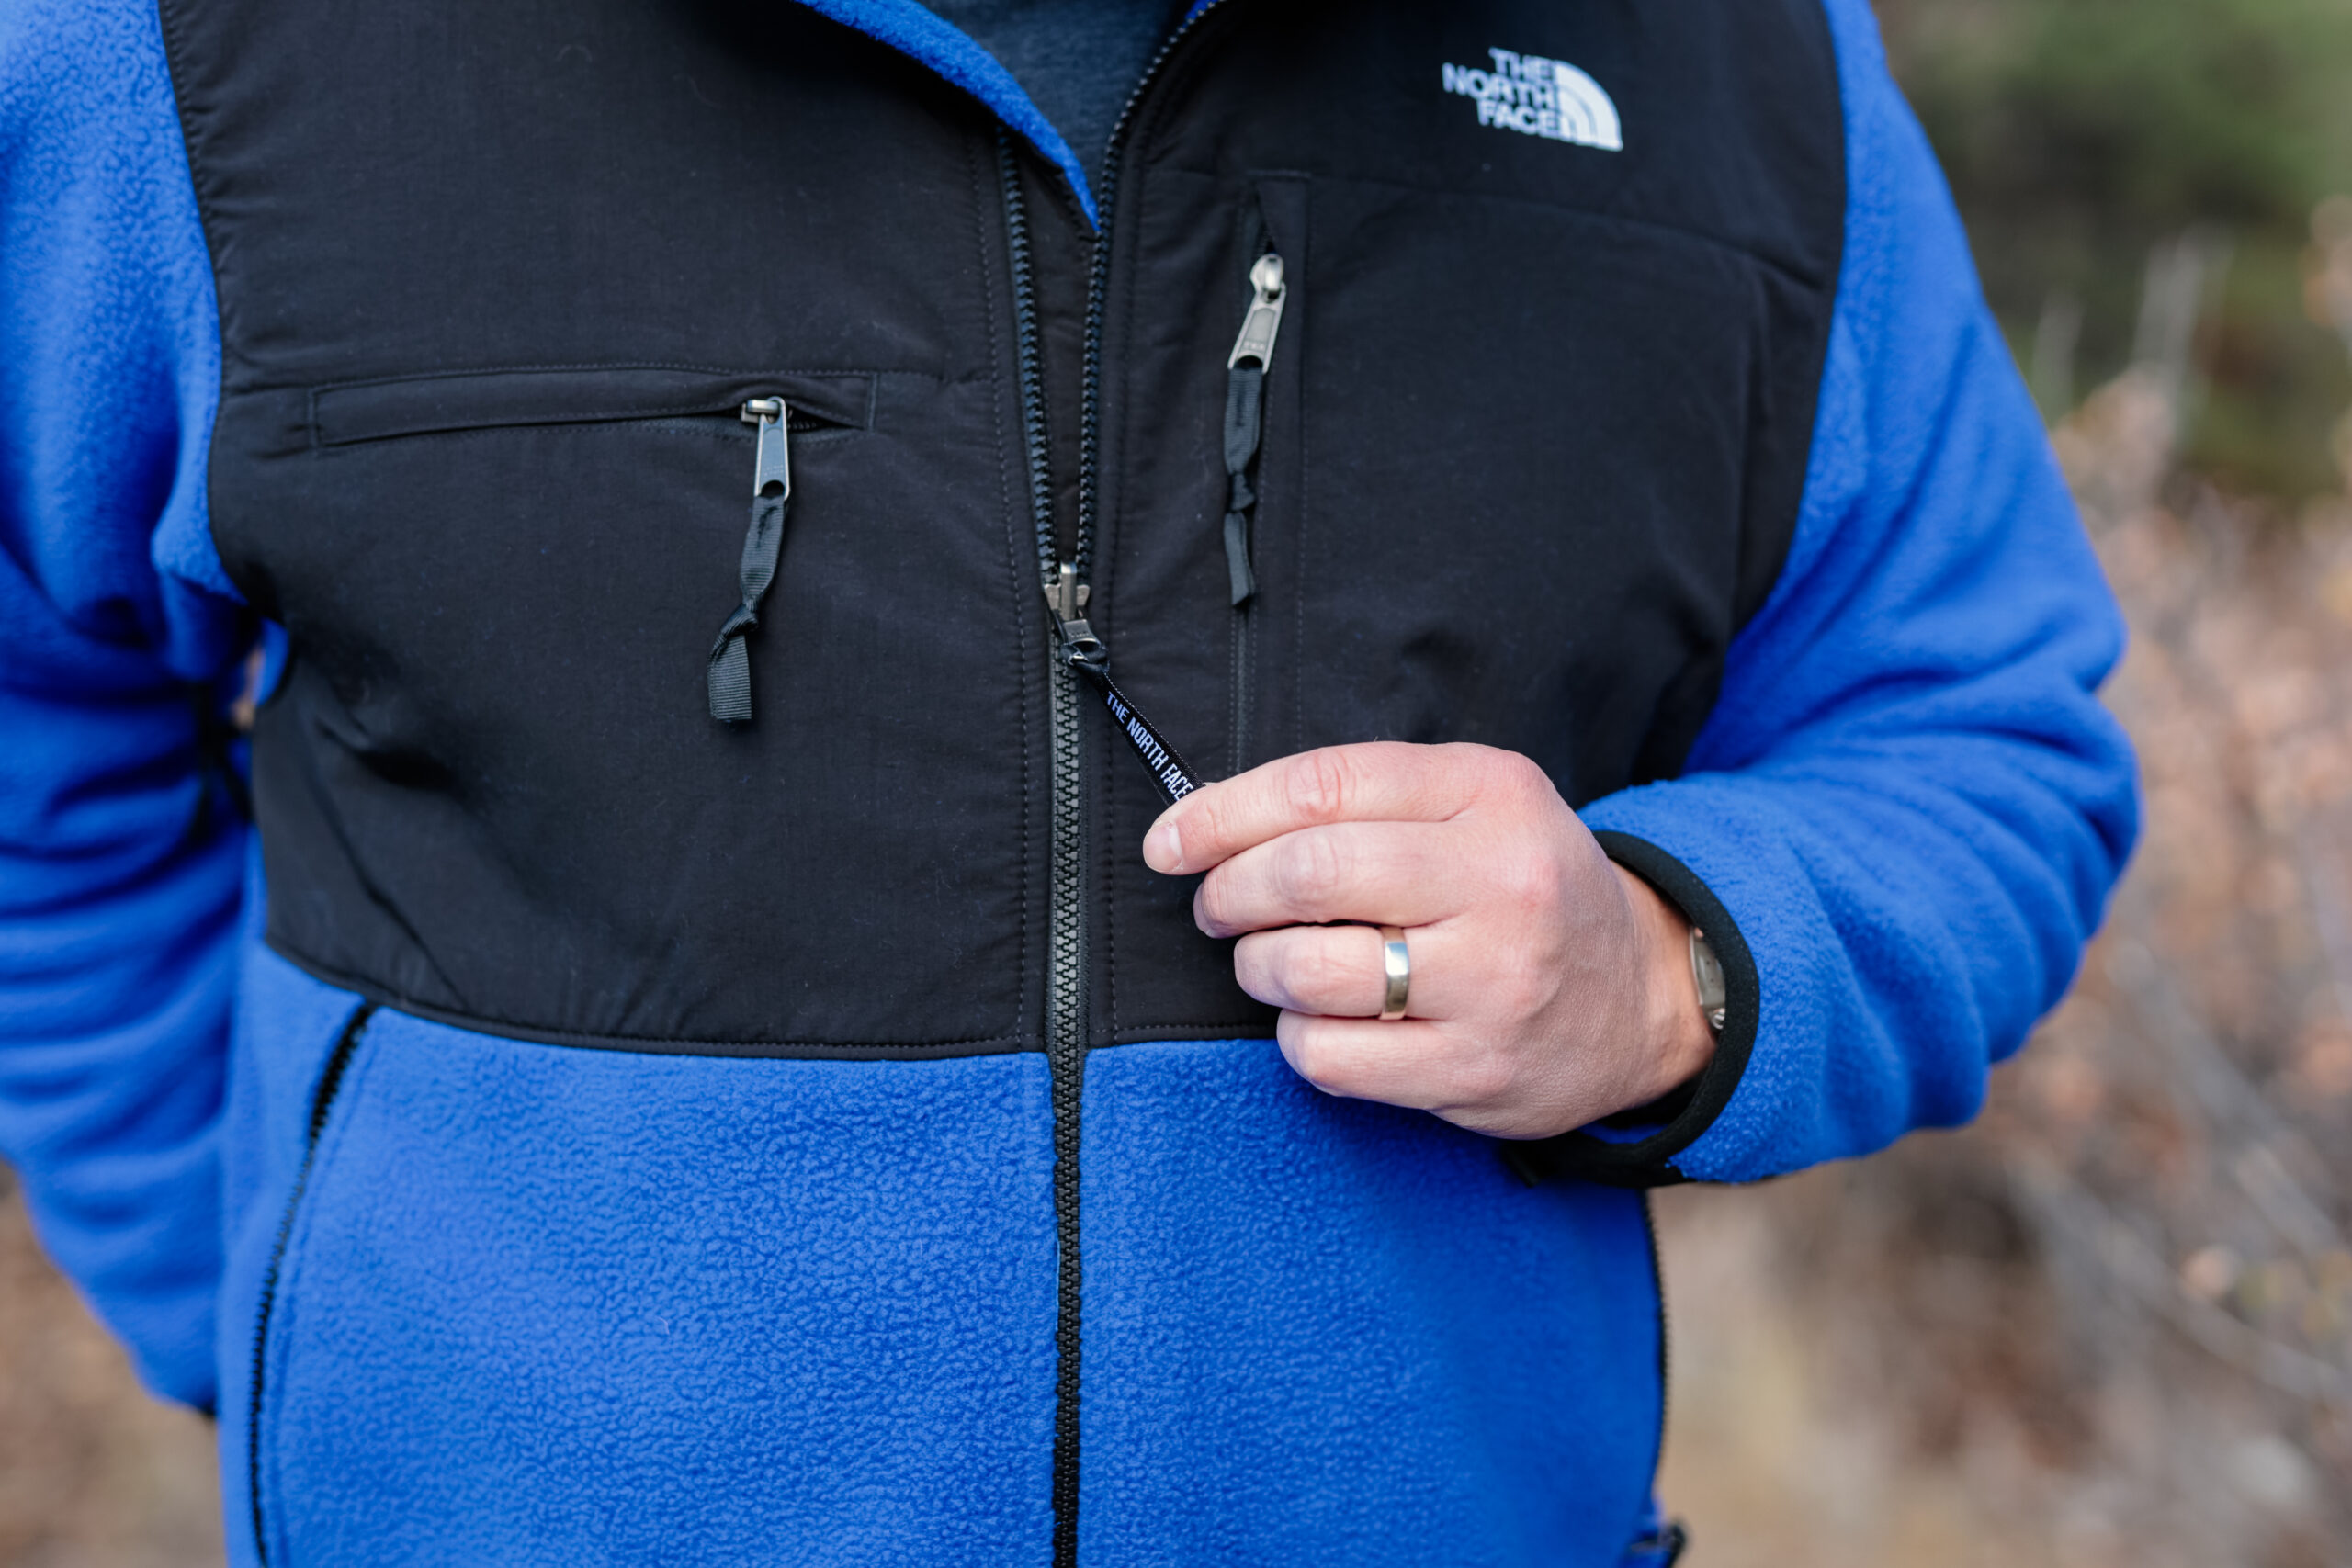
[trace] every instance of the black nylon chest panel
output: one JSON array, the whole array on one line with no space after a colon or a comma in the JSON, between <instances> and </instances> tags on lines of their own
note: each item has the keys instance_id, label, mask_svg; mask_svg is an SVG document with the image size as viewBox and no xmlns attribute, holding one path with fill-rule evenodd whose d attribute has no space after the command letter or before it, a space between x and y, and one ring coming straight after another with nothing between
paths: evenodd
<instances>
[{"instance_id":1,"label":"black nylon chest panel","mask_svg":"<svg viewBox=\"0 0 2352 1568\"><path fill-rule=\"evenodd\" d=\"M210 468L215 535L231 576L291 634L294 660L255 737L273 942L314 970L398 1005L526 1038L755 1054L1032 1049L1043 1010L1046 643L1030 529L992 122L922 67L791 4L326 5L170 0L164 27L220 289L225 381ZM1675 768L1710 708L1724 646L1771 584L1795 518L1837 272L1844 197L1827 30L1809 0L1439 6L1223 0L1181 42L1135 114L1111 220L1092 611L1123 685L1212 774L1320 742L1475 739L1533 754L1576 802ZM1272 1019L1231 985L1228 951L1190 927L1188 886L1152 877L1135 852L1157 799L1090 711L1094 1039L1266 1032ZM1246 692L1238 693L1220 526L1224 369L1259 248L1282 253L1293 290L1267 391ZM797 410L790 532L752 650L757 722L730 732L704 708L703 658L734 596L753 445L733 405L774 394ZM1033 159L1028 187L1059 514L1072 512L1088 235L1073 204ZM1491 66L1489 48L1575 62L1615 100L1625 146L1613 153L1486 125L1441 68Z\"/></svg>"}]
</instances>

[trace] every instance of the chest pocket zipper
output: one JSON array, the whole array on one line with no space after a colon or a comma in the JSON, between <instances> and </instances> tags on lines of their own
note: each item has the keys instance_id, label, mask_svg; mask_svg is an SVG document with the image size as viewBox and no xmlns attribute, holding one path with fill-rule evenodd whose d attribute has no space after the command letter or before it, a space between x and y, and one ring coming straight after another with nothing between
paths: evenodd
<instances>
[{"instance_id":1,"label":"chest pocket zipper","mask_svg":"<svg viewBox=\"0 0 2352 1568\"><path fill-rule=\"evenodd\" d=\"M1266 382L1289 295L1284 265L1261 219L1248 278L1252 294L1229 357L1221 444L1227 487L1221 535L1229 578L1230 705L1227 773L1235 775L1248 767L1250 732L1253 724L1258 582L1254 566L1261 447L1264 434Z\"/></svg>"},{"instance_id":2,"label":"chest pocket zipper","mask_svg":"<svg viewBox=\"0 0 2352 1568\"><path fill-rule=\"evenodd\" d=\"M708 657L707 677L708 705L713 719L731 725L747 725L753 719L747 636L758 623L758 609L775 575L791 496L788 449L789 413L782 398L747 400L741 408L740 418L758 430L751 518L738 570L741 602L723 624Z\"/></svg>"},{"instance_id":3,"label":"chest pocket zipper","mask_svg":"<svg viewBox=\"0 0 2352 1568\"><path fill-rule=\"evenodd\" d=\"M710 717L734 728L753 719L748 639L778 570L792 495L789 442L793 434L846 434L870 425L874 380L865 373L744 373L658 366L611 366L473 371L321 387L310 393L311 446L322 453L402 438L541 426L623 424L675 428L731 416L756 431L751 520L737 563L738 604L722 624L707 659L706 685Z\"/></svg>"},{"instance_id":4,"label":"chest pocket zipper","mask_svg":"<svg viewBox=\"0 0 2352 1568\"><path fill-rule=\"evenodd\" d=\"M1228 570L1230 603L1237 611L1248 604L1257 591L1251 558L1251 521L1257 499L1253 479L1263 428L1263 389L1286 302L1283 257L1270 250L1256 260L1249 274L1254 295L1229 358L1222 450L1227 479L1227 509L1223 520L1223 539Z\"/></svg>"}]
</instances>

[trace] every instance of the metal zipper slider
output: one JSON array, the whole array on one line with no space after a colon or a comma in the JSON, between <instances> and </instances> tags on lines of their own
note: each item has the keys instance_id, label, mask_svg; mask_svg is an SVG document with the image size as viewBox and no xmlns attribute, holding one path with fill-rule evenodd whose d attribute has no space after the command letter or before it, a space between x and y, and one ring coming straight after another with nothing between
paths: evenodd
<instances>
[{"instance_id":1,"label":"metal zipper slider","mask_svg":"<svg viewBox=\"0 0 2352 1568\"><path fill-rule=\"evenodd\" d=\"M1046 579L1042 585L1062 640L1064 659L1075 668L1094 673L1108 669L1108 649L1084 619L1084 611L1091 594L1091 586L1078 581L1075 563L1059 563L1055 576Z\"/></svg>"},{"instance_id":2,"label":"metal zipper slider","mask_svg":"<svg viewBox=\"0 0 2352 1568\"><path fill-rule=\"evenodd\" d=\"M1257 296L1250 307L1227 363L1229 370L1248 360L1254 360L1261 369L1269 367L1286 299L1282 257L1272 251L1260 257L1250 269L1250 279Z\"/></svg>"},{"instance_id":3,"label":"metal zipper slider","mask_svg":"<svg viewBox=\"0 0 2352 1568\"><path fill-rule=\"evenodd\" d=\"M755 498L787 498L790 492L787 418L787 408L781 398L751 399L742 404L739 417L758 429L754 490Z\"/></svg>"}]
</instances>

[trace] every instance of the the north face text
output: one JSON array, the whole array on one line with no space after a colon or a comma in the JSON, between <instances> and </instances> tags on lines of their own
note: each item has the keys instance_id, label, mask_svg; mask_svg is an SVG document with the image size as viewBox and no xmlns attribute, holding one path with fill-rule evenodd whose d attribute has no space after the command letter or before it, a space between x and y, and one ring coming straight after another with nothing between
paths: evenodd
<instances>
[{"instance_id":1,"label":"the north face text","mask_svg":"<svg viewBox=\"0 0 2352 1568\"><path fill-rule=\"evenodd\" d=\"M1449 63L1442 66L1443 91L1474 98L1479 124L1607 151L1623 150L1621 125L1613 101L1593 78L1567 62L1489 48L1492 69L1467 68Z\"/></svg>"}]
</instances>

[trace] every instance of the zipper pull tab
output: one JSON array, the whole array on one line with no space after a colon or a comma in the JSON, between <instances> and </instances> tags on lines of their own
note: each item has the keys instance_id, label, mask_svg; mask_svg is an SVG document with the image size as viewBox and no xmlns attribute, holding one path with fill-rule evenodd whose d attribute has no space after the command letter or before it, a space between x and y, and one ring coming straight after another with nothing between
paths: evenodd
<instances>
[{"instance_id":1,"label":"zipper pull tab","mask_svg":"<svg viewBox=\"0 0 2352 1568\"><path fill-rule=\"evenodd\" d=\"M1282 257L1269 251L1250 267L1250 281L1256 291L1228 361L1228 384L1224 426L1224 455L1229 490L1223 523L1223 542L1228 568L1229 603L1238 611L1256 592L1250 535L1256 495L1250 478L1262 436L1262 386L1270 363L1287 296Z\"/></svg>"},{"instance_id":2,"label":"zipper pull tab","mask_svg":"<svg viewBox=\"0 0 2352 1568\"><path fill-rule=\"evenodd\" d=\"M744 423L755 425L758 431L754 490L755 497L788 498L790 491L788 448L787 409L781 398L747 400L738 414Z\"/></svg>"},{"instance_id":3,"label":"zipper pull tab","mask_svg":"<svg viewBox=\"0 0 2352 1568\"><path fill-rule=\"evenodd\" d=\"M1269 367L1286 299L1282 257L1271 251L1259 258L1250 269L1250 280L1256 292L1228 360L1228 369L1240 366L1245 360L1254 360L1261 369Z\"/></svg>"},{"instance_id":4,"label":"zipper pull tab","mask_svg":"<svg viewBox=\"0 0 2352 1568\"><path fill-rule=\"evenodd\" d=\"M1083 616L1091 592L1091 586L1078 581L1075 563L1059 562L1056 574L1042 584L1062 641L1063 658L1075 668L1092 673L1108 671L1108 648L1092 630Z\"/></svg>"},{"instance_id":5,"label":"zipper pull tab","mask_svg":"<svg viewBox=\"0 0 2352 1568\"><path fill-rule=\"evenodd\" d=\"M740 419L757 427L754 488L750 521L739 563L740 604L723 625L708 655L707 671L707 704L713 720L730 725L748 725L753 717L747 637L758 623L758 610L775 577L786 525L790 487L787 444L787 408L781 398L748 400L740 409Z\"/></svg>"},{"instance_id":6,"label":"zipper pull tab","mask_svg":"<svg viewBox=\"0 0 2352 1568\"><path fill-rule=\"evenodd\" d=\"M1076 565L1063 561L1042 585L1062 640L1061 659L1091 680L1102 695L1115 726L1150 773L1163 799L1171 804L1199 787L1197 777L1170 744L1130 702L1110 676L1108 649L1082 617L1091 589L1078 581Z\"/></svg>"},{"instance_id":7,"label":"zipper pull tab","mask_svg":"<svg viewBox=\"0 0 2352 1568\"><path fill-rule=\"evenodd\" d=\"M1162 799L1171 804L1199 787L1197 777L1167 739L1133 705L1110 676L1108 649L1082 616L1091 589L1078 581L1075 564L1065 562L1042 585L1062 640L1061 659L1091 682L1106 705L1114 725L1150 773Z\"/></svg>"}]
</instances>

